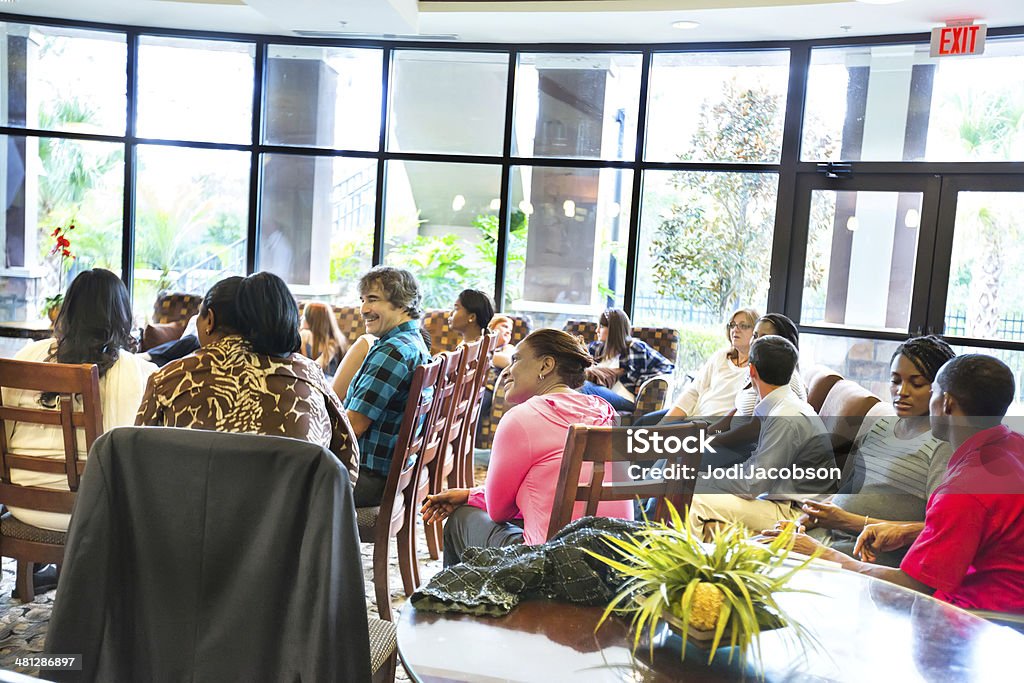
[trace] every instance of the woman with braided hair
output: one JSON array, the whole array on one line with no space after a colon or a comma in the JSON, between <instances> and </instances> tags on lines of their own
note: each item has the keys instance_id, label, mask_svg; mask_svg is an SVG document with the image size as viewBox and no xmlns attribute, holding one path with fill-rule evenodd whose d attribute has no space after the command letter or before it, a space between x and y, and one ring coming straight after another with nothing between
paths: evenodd
<instances>
[{"instance_id":1,"label":"woman with braided hair","mask_svg":"<svg viewBox=\"0 0 1024 683\"><path fill-rule=\"evenodd\" d=\"M834 548L851 555L856 538L867 524L886 520L908 522L923 521L926 502L933 489L941 482L952 451L949 444L932 436L929 419L929 404L932 383L940 367L955 356L950 346L938 336L911 338L897 348L891 359L890 393L896 415L865 422L850 455L854 474L840 492L827 501L804 501L800 522L819 540L830 539ZM874 562L898 567L904 552L881 553Z\"/></svg>"}]
</instances>

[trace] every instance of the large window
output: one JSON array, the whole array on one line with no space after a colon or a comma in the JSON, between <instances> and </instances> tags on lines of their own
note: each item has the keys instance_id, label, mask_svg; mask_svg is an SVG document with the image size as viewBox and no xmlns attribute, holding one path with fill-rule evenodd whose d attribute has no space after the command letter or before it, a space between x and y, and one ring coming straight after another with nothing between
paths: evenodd
<instances>
[{"instance_id":1,"label":"large window","mask_svg":"<svg viewBox=\"0 0 1024 683\"><path fill-rule=\"evenodd\" d=\"M943 332L965 347L996 348L1009 359L1024 353L1024 260L1017 256L1024 181L1024 36L993 28L982 57L932 59L925 44L897 37L746 44L572 47L321 40L110 27L52 26L43 20L0 23L0 245L0 320L37 320L44 302L85 267L108 267L128 280L141 324L161 290L200 293L221 277L264 269L280 274L299 298L356 303L355 282L375 262L407 267L420 278L427 308L448 308L459 290L470 287L499 295L498 308L531 316L534 326L562 326L569 319L593 319L606 307L624 307L637 325L668 326L680 330L679 371L691 371L725 341L721 320L739 306L785 313L806 331L805 356L831 365L882 393L889 349L906 335ZM51 255L54 229L72 226L72 260Z\"/></svg>"},{"instance_id":2,"label":"large window","mask_svg":"<svg viewBox=\"0 0 1024 683\"><path fill-rule=\"evenodd\" d=\"M1021 125L1021 93L1024 89L1024 41L1017 39L988 41L984 56L968 58L929 58L929 44L878 45L868 47L814 48L809 72L802 158L809 160L823 159L857 161L1019 161L1024 159L1024 129Z\"/></svg>"}]
</instances>

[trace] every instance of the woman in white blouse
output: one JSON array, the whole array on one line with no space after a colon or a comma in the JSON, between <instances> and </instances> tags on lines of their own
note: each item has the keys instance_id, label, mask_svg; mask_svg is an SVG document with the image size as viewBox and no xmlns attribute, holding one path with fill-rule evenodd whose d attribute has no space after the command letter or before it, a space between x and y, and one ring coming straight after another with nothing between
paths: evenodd
<instances>
[{"instance_id":1,"label":"woman in white blouse","mask_svg":"<svg viewBox=\"0 0 1024 683\"><path fill-rule=\"evenodd\" d=\"M760 315L752 309L739 309L732 314L724 327L730 346L713 354L700 370L695 378L684 390L675 404L665 415L666 421L676 421L681 418L697 416L706 417L727 415L735 406L737 395L749 382L748 357L755 324Z\"/></svg>"},{"instance_id":2,"label":"woman in white blouse","mask_svg":"<svg viewBox=\"0 0 1024 683\"><path fill-rule=\"evenodd\" d=\"M56 322L53 338L30 343L16 354L15 360L74 364L94 363L98 366L100 378L99 386L104 430L133 424L149 376L157 367L131 352L136 343L131 335L132 313L128 293L122 281L112 272L102 269L81 271L68 288L60 314ZM60 427L27 423L7 422L8 449L14 453L64 459L63 437ZM67 531L70 515L11 507L10 513L23 523L55 531ZM66 475L16 470L11 471L12 483L67 490ZM37 408L55 403L55 397L37 392L3 389L3 403L8 406ZM78 429L80 459L86 458L84 430Z\"/></svg>"}]
</instances>

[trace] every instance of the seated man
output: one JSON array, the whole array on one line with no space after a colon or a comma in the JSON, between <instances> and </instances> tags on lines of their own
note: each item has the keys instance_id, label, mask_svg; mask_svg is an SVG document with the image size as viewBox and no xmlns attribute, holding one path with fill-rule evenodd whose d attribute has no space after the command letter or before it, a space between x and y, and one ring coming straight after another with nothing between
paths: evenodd
<instances>
[{"instance_id":1,"label":"seated man","mask_svg":"<svg viewBox=\"0 0 1024 683\"><path fill-rule=\"evenodd\" d=\"M748 460L726 468L730 456L723 451L715 454L704 453L690 510L690 520L697 533L707 533L706 525L724 522L738 522L753 530L766 527L765 521L796 517L802 499L827 492L840 480L825 427L811 406L794 394L789 385L797 360L797 351L791 342L779 336L769 335L756 339L750 347L750 378L760 397L753 414L762 419L757 445ZM796 469L813 471L814 476L796 476Z\"/></svg>"},{"instance_id":2,"label":"seated man","mask_svg":"<svg viewBox=\"0 0 1024 683\"><path fill-rule=\"evenodd\" d=\"M870 559L875 553L911 545L898 569L873 565L822 546L804 534L797 535L795 550L808 555L821 548L821 558L838 562L845 568L920 591L963 608L1022 613L1024 609L1024 494L1024 438L1000 423L1016 394L1012 370L996 358L971 353L952 359L941 368L933 384L930 404L931 426L934 437L950 442L954 449L944 479L929 498L923 523L892 523L867 526L857 542L854 552ZM773 529L764 535L778 535Z\"/></svg>"},{"instance_id":3,"label":"seated man","mask_svg":"<svg viewBox=\"0 0 1024 683\"><path fill-rule=\"evenodd\" d=\"M429 354L420 333L421 297L417 281L409 271L378 265L363 276L358 286L362 303L361 311L367 332L377 338L349 386L344 402L349 420L358 439L360 455L360 475L354 492L356 507L378 506L382 497L415 368L428 360Z\"/></svg>"}]
</instances>

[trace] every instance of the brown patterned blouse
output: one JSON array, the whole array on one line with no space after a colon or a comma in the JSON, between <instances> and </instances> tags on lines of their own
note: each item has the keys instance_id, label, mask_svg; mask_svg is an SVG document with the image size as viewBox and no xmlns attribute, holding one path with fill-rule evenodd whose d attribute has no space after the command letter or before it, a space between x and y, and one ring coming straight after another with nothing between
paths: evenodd
<instances>
[{"instance_id":1,"label":"brown patterned blouse","mask_svg":"<svg viewBox=\"0 0 1024 683\"><path fill-rule=\"evenodd\" d=\"M255 353L240 336L230 336L197 350L195 354L168 364L150 377L136 420L136 425L178 427L284 436L320 444L336 454L349 471L354 484L358 471L358 446L341 402L326 382L323 372L315 362L298 353L282 358Z\"/></svg>"}]
</instances>

